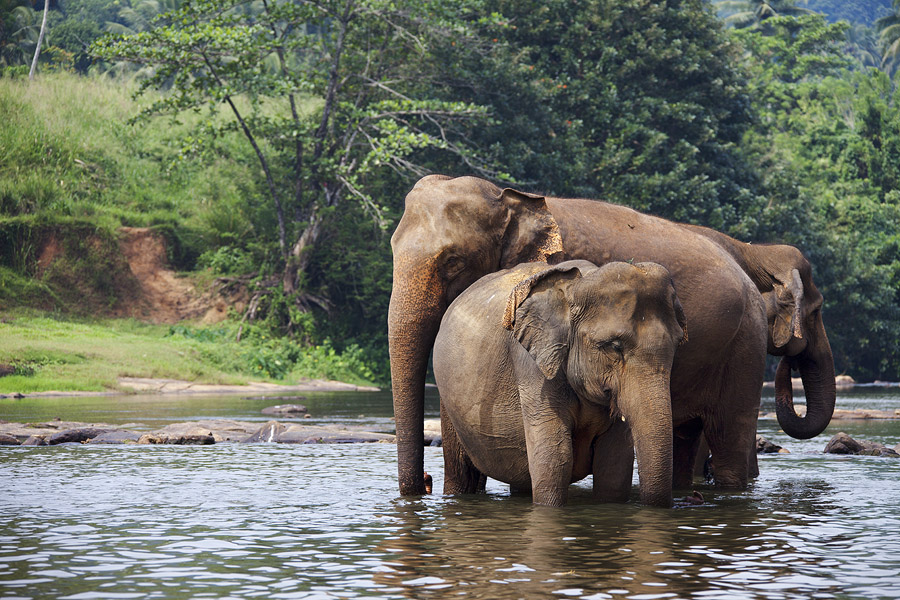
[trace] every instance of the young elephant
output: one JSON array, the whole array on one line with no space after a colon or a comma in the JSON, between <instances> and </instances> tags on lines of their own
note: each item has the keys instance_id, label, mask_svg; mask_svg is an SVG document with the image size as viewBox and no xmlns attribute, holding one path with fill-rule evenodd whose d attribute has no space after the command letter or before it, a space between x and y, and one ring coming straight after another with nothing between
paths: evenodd
<instances>
[{"instance_id":1,"label":"young elephant","mask_svg":"<svg viewBox=\"0 0 900 600\"><path fill-rule=\"evenodd\" d=\"M635 446L642 503L669 507L672 502L672 419L669 383L675 349L686 336L683 311L667 270L656 263L610 263L602 267L580 260L549 266L545 263L528 263L483 277L455 299L444 315L434 348L434 371L440 393L445 467L444 493L475 493L485 475L510 484L513 488L531 490L534 503L557 506L566 504L568 485L593 473L594 496L599 500L625 501L630 494Z\"/></svg>"}]
</instances>

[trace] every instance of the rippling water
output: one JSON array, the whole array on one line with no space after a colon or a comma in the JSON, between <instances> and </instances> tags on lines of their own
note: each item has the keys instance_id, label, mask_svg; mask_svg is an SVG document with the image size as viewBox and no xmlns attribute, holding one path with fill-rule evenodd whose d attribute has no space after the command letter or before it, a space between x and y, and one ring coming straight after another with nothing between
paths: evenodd
<instances>
[{"instance_id":1,"label":"rippling water","mask_svg":"<svg viewBox=\"0 0 900 600\"><path fill-rule=\"evenodd\" d=\"M747 492L727 493L700 486L707 503L664 510L636 505L594 505L589 502L590 481L579 484L565 509L534 508L528 498L509 496L506 486L490 481L486 496L401 499L396 494L395 448L388 444L334 445L218 445L206 447L133 446L0 448L0 598L143 598L507 598L900 598L900 459L821 455L831 431L808 443L779 437L775 423L760 422L761 430L793 453L760 457L761 475ZM858 423L849 425L875 434L861 436L892 444L900 443L900 424L882 422L876 431ZM439 492L442 482L440 448L426 448L426 466Z\"/></svg>"}]
</instances>

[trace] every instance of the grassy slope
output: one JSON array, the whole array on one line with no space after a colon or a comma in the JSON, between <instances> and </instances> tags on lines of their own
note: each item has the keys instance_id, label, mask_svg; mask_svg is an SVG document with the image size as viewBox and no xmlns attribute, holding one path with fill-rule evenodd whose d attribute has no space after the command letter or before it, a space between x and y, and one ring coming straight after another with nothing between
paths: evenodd
<instances>
[{"instance_id":1,"label":"grassy slope","mask_svg":"<svg viewBox=\"0 0 900 600\"><path fill-rule=\"evenodd\" d=\"M53 281L35 276L39 236L22 234L48 228L62 232L88 227L112 231L121 226L163 226L171 232L178 252L188 248L193 255L257 235L254 227L266 222L265 209L254 188L255 162L239 135L221 137L202 161L184 159L180 140L203 115L188 115L182 125L163 118L136 127L125 124L146 100L132 100L134 86L103 79L51 73L33 81L0 79L0 227L0 364L14 364L20 374L0 378L0 393L58 390L100 390L114 387L119 376L164 377L216 383L241 383L251 378L290 383L305 377L324 377L362 384L373 379L355 355L336 355L328 346L300 350L290 339L274 339L262 330L246 331L242 344L235 344L236 322L171 336L169 326L153 326L129 320L82 320L67 315L92 312L66 302L64 291L52 289ZM34 307L51 305L59 309L51 313L35 312Z\"/></svg>"}]
</instances>

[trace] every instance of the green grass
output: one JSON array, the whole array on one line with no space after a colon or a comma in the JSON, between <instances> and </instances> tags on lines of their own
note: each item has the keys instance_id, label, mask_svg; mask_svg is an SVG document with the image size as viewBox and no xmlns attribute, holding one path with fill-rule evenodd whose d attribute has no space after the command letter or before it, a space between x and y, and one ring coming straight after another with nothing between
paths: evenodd
<instances>
[{"instance_id":1,"label":"green grass","mask_svg":"<svg viewBox=\"0 0 900 600\"><path fill-rule=\"evenodd\" d=\"M253 381L267 381L285 384L297 383L309 378L327 378L361 384L371 384L372 376L353 349L339 353L327 346L302 348L289 339L271 337L260 331L249 331L241 344L235 341L237 324L229 323L203 328L149 324L129 319L79 320L30 311L16 311L0 316L0 364L13 366L16 373L0 378L0 394L58 391L105 391L119 389L118 377L167 378L214 384L243 384Z\"/></svg>"},{"instance_id":2,"label":"green grass","mask_svg":"<svg viewBox=\"0 0 900 600\"><path fill-rule=\"evenodd\" d=\"M0 226L5 219L35 214L45 221L68 218L89 219L99 228L111 230L123 225L141 227L164 226L184 245L191 246L189 260L225 241L244 238L255 230L252 221L261 209L256 185L258 169L250 147L238 132L218 137L203 160L189 160L184 153L185 140L204 117L193 113L181 116L179 123L164 117L130 126L129 122L153 97L132 99L136 84L102 77L84 77L63 73L45 74L31 82L24 79L0 78L0 193Z\"/></svg>"}]
</instances>

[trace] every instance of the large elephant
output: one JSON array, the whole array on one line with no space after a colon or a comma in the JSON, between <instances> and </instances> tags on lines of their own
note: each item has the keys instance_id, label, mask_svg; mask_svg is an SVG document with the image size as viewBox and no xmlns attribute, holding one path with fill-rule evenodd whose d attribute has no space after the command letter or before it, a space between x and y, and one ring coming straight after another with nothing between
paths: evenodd
<instances>
[{"instance_id":1,"label":"large elephant","mask_svg":"<svg viewBox=\"0 0 900 600\"><path fill-rule=\"evenodd\" d=\"M404 215L392 237L394 274L388 324L394 407L397 435L399 484L402 495L424 494L423 465L424 380L430 353L442 316L452 300L481 276L525 262L582 259L601 265L614 260L653 261L665 266L672 275L690 327L689 340L676 352L672 375L674 484L679 488L689 487L693 480L693 462L701 432L705 433L712 451L718 485L745 488L755 445L755 431L767 344L766 311L757 286L721 241L685 226L600 201L544 197L499 187L479 178L434 176L422 178L407 195ZM823 413L812 408L833 406L834 388L812 380L807 389L808 415L804 422L810 435L817 435L829 420L810 416ZM809 358L818 364L830 361L830 353Z\"/></svg>"},{"instance_id":2,"label":"large elephant","mask_svg":"<svg viewBox=\"0 0 900 600\"><path fill-rule=\"evenodd\" d=\"M656 263L609 263L601 267L580 259L550 266L545 263L528 263L483 277L458 296L446 311L434 344L434 371L441 397L446 493L476 492L482 474L510 484L514 489L531 490L534 503L555 506L566 504L569 484L593 474L594 496L600 500L626 501L629 495L636 449L642 503L669 507L672 502L672 424L669 382L676 348L686 336L684 314L668 271Z\"/></svg>"}]
</instances>

